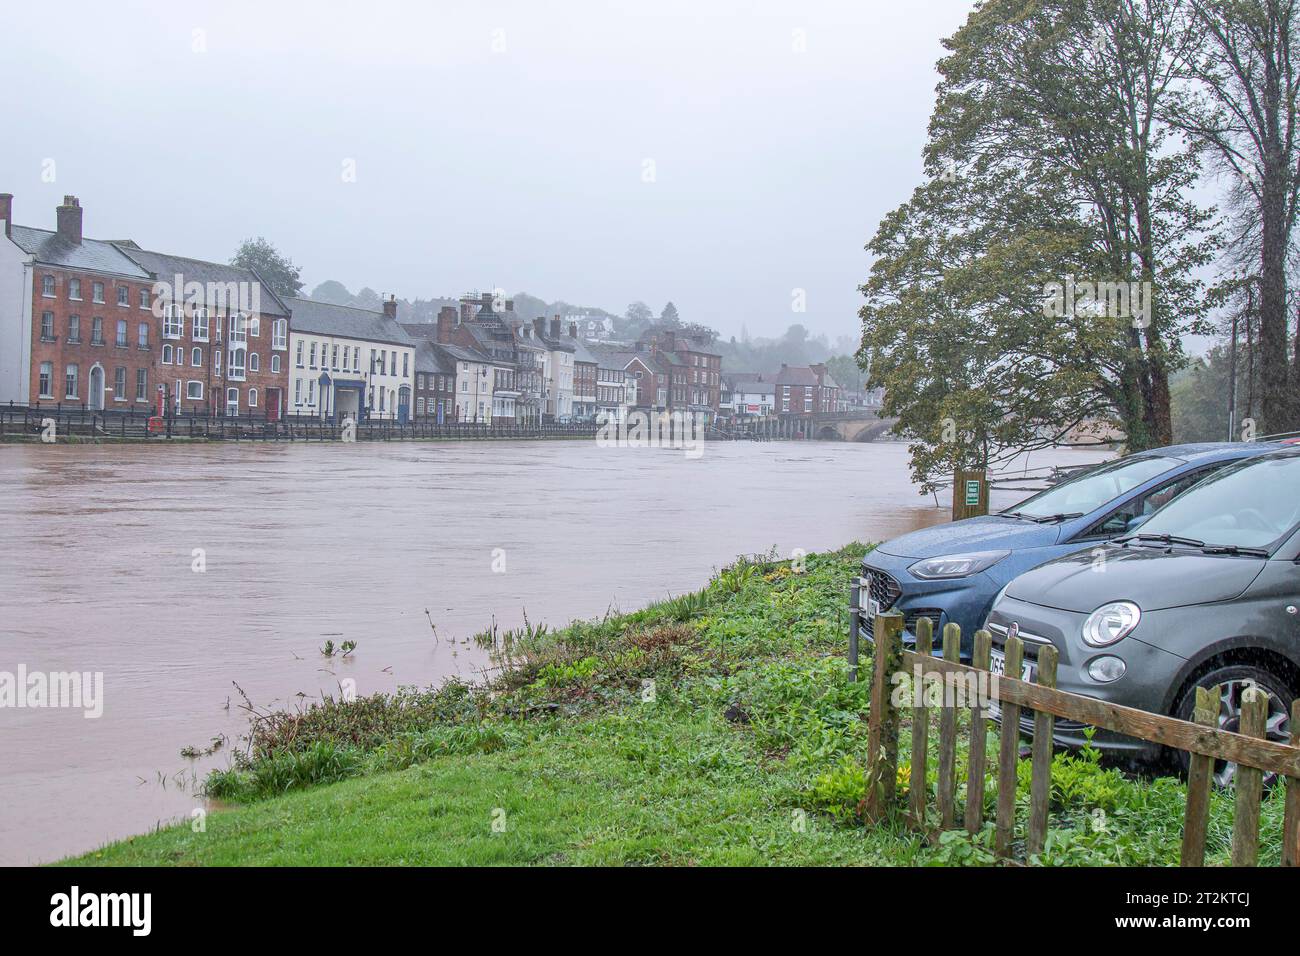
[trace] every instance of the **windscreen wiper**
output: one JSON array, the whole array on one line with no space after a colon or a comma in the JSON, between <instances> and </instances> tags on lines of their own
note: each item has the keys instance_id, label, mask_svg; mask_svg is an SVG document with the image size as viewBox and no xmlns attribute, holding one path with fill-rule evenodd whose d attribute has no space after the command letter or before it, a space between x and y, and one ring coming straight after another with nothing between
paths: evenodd
<instances>
[{"instance_id":1,"label":"windscreen wiper","mask_svg":"<svg viewBox=\"0 0 1300 956\"><path fill-rule=\"evenodd\" d=\"M1170 545L1180 545L1197 548L1204 548L1206 543L1201 540L1162 533L1153 534L1149 533L1139 533L1135 536L1138 541L1154 541Z\"/></svg>"},{"instance_id":2,"label":"windscreen wiper","mask_svg":"<svg viewBox=\"0 0 1300 956\"><path fill-rule=\"evenodd\" d=\"M1269 553L1266 549L1251 547L1241 547L1234 545L1206 545L1201 550L1207 554L1220 554L1236 556L1261 557L1265 558L1269 557Z\"/></svg>"},{"instance_id":3,"label":"windscreen wiper","mask_svg":"<svg viewBox=\"0 0 1300 956\"><path fill-rule=\"evenodd\" d=\"M1051 515L1034 515L1022 512L1017 511L1013 512L1001 512L999 515L1018 518L1038 523L1053 523L1078 517L1081 517L1083 513L1063 513Z\"/></svg>"}]
</instances>

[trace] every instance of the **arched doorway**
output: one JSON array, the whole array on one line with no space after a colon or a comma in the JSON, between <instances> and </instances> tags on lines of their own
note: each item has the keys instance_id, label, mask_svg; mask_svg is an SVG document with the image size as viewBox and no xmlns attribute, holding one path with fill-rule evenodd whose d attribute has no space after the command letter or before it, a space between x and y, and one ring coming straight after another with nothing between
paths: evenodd
<instances>
[{"instance_id":1,"label":"arched doorway","mask_svg":"<svg viewBox=\"0 0 1300 956\"><path fill-rule=\"evenodd\" d=\"M102 366L96 364L91 369L87 402L89 408L97 411L104 409L105 374Z\"/></svg>"}]
</instances>

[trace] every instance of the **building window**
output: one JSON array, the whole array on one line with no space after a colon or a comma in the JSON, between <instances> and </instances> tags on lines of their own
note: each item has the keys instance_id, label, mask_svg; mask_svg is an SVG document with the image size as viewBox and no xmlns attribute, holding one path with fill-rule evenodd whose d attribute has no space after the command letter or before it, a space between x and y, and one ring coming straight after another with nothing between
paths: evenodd
<instances>
[{"instance_id":1,"label":"building window","mask_svg":"<svg viewBox=\"0 0 1300 956\"><path fill-rule=\"evenodd\" d=\"M203 398L203 381L191 380L186 383L186 397L188 400L201 401Z\"/></svg>"},{"instance_id":2,"label":"building window","mask_svg":"<svg viewBox=\"0 0 1300 956\"><path fill-rule=\"evenodd\" d=\"M77 278L71 278L69 281L69 298L75 300L81 300L82 296L81 291L81 280Z\"/></svg>"},{"instance_id":3,"label":"building window","mask_svg":"<svg viewBox=\"0 0 1300 956\"><path fill-rule=\"evenodd\" d=\"M309 367L313 369L317 367L317 361L316 357L317 353L317 343L312 342L310 346L309 355Z\"/></svg>"},{"instance_id":4,"label":"building window","mask_svg":"<svg viewBox=\"0 0 1300 956\"><path fill-rule=\"evenodd\" d=\"M92 283L92 298L93 302L101 304L105 302L104 295L104 283L96 281Z\"/></svg>"},{"instance_id":5,"label":"building window","mask_svg":"<svg viewBox=\"0 0 1300 956\"><path fill-rule=\"evenodd\" d=\"M295 405L302 405L302 379L295 379L294 386L294 399Z\"/></svg>"},{"instance_id":6,"label":"building window","mask_svg":"<svg viewBox=\"0 0 1300 956\"><path fill-rule=\"evenodd\" d=\"M271 357L271 373L279 373L281 370L281 357L277 354L273 354Z\"/></svg>"},{"instance_id":7,"label":"building window","mask_svg":"<svg viewBox=\"0 0 1300 956\"><path fill-rule=\"evenodd\" d=\"M331 349L331 367L335 370L339 370L339 346L335 343Z\"/></svg>"},{"instance_id":8,"label":"building window","mask_svg":"<svg viewBox=\"0 0 1300 956\"><path fill-rule=\"evenodd\" d=\"M128 400L126 388L126 367L116 367L114 374L114 401L124 401Z\"/></svg>"},{"instance_id":9,"label":"building window","mask_svg":"<svg viewBox=\"0 0 1300 956\"><path fill-rule=\"evenodd\" d=\"M295 363L298 368L304 367L304 342L300 339L296 344L296 350Z\"/></svg>"},{"instance_id":10,"label":"building window","mask_svg":"<svg viewBox=\"0 0 1300 956\"><path fill-rule=\"evenodd\" d=\"M246 344L247 336L247 331L248 317L241 313L232 313L229 318L229 328L230 344Z\"/></svg>"},{"instance_id":11,"label":"building window","mask_svg":"<svg viewBox=\"0 0 1300 956\"><path fill-rule=\"evenodd\" d=\"M164 338L180 338L183 333L183 324L184 320L183 307L176 304L170 304L165 307L164 314L163 334Z\"/></svg>"},{"instance_id":12,"label":"building window","mask_svg":"<svg viewBox=\"0 0 1300 956\"><path fill-rule=\"evenodd\" d=\"M260 315L254 314L247 318L248 332L254 337L260 337Z\"/></svg>"},{"instance_id":13,"label":"building window","mask_svg":"<svg viewBox=\"0 0 1300 956\"><path fill-rule=\"evenodd\" d=\"M161 360L162 364L172 364L173 346L169 344L164 344L162 351Z\"/></svg>"},{"instance_id":14,"label":"building window","mask_svg":"<svg viewBox=\"0 0 1300 956\"><path fill-rule=\"evenodd\" d=\"M136 393L135 397L137 401L147 401L147 369L137 369L136 376Z\"/></svg>"},{"instance_id":15,"label":"building window","mask_svg":"<svg viewBox=\"0 0 1300 956\"><path fill-rule=\"evenodd\" d=\"M194 347L191 351L191 366L196 367L202 367L202 349L198 347Z\"/></svg>"},{"instance_id":16,"label":"building window","mask_svg":"<svg viewBox=\"0 0 1300 956\"><path fill-rule=\"evenodd\" d=\"M416 380L418 389L423 391L426 387L426 381L424 373L417 373Z\"/></svg>"},{"instance_id":17,"label":"building window","mask_svg":"<svg viewBox=\"0 0 1300 956\"><path fill-rule=\"evenodd\" d=\"M117 304L122 307L129 307L129 287L124 285L119 285L117 288Z\"/></svg>"},{"instance_id":18,"label":"building window","mask_svg":"<svg viewBox=\"0 0 1300 956\"><path fill-rule=\"evenodd\" d=\"M91 345L104 345L103 330L103 318L97 316L92 318Z\"/></svg>"},{"instance_id":19,"label":"building window","mask_svg":"<svg viewBox=\"0 0 1300 956\"><path fill-rule=\"evenodd\" d=\"M41 322L41 341L50 342L54 341L54 313L50 311L46 311L42 313Z\"/></svg>"},{"instance_id":20,"label":"building window","mask_svg":"<svg viewBox=\"0 0 1300 956\"><path fill-rule=\"evenodd\" d=\"M272 350L287 350L287 320L283 319L273 320L272 327Z\"/></svg>"},{"instance_id":21,"label":"building window","mask_svg":"<svg viewBox=\"0 0 1300 956\"><path fill-rule=\"evenodd\" d=\"M248 365L249 371L254 372L260 371L260 357L258 352L251 352L248 357Z\"/></svg>"},{"instance_id":22,"label":"building window","mask_svg":"<svg viewBox=\"0 0 1300 956\"><path fill-rule=\"evenodd\" d=\"M192 319L193 339L196 341L207 342L209 339L209 316L206 308L195 309Z\"/></svg>"},{"instance_id":23,"label":"building window","mask_svg":"<svg viewBox=\"0 0 1300 956\"><path fill-rule=\"evenodd\" d=\"M220 373L222 366L222 353L220 349L217 349L212 352L212 368L215 373Z\"/></svg>"},{"instance_id":24,"label":"building window","mask_svg":"<svg viewBox=\"0 0 1300 956\"><path fill-rule=\"evenodd\" d=\"M315 405L315 379L308 379L307 382L308 387L307 396L307 405Z\"/></svg>"},{"instance_id":25,"label":"building window","mask_svg":"<svg viewBox=\"0 0 1300 956\"><path fill-rule=\"evenodd\" d=\"M79 387L78 383L79 369L77 364L68 364L65 369L65 398L76 399L78 396L78 391Z\"/></svg>"},{"instance_id":26,"label":"building window","mask_svg":"<svg viewBox=\"0 0 1300 956\"><path fill-rule=\"evenodd\" d=\"M139 308L147 310L151 310L150 295L150 291L146 288L141 288L139 291Z\"/></svg>"},{"instance_id":27,"label":"building window","mask_svg":"<svg viewBox=\"0 0 1300 956\"><path fill-rule=\"evenodd\" d=\"M245 376L247 356L246 350L242 348L235 348L230 351L228 369L228 377L235 380L243 380Z\"/></svg>"},{"instance_id":28,"label":"building window","mask_svg":"<svg viewBox=\"0 0 1300 956\"><path fill-rule=\"evenodd\" d=\"M39 396L42 398L53 398L52 382L53 366L52 362L44 362L40 364L39 373Z\"/></svg>"},{"instance_id":29,"label":"building window","mask_svg":"<svg viewBox=\"0 0 1300 956\"><path fill-rule=\"evenodd\" d=\"M409 363L410 353L403 353L402 358L403 359L402 366L402 376L406 378L409 374Z\"/></svg>"},{"instance_id":30,"label":"building window","mask_svg":"<svg viewBox=\"0 0 1300 956\"><path fill-rule=\"evenodd\" d=\"M149 323L145 322L138 323L138 349L149 349L149 332L150 328Z\"/></svg>"},{"instance_id":31,"label":"building window","mask_svg":"<svg viewBox=\"0 0 1300 956\"><path fill-rule=\"evenodd\" d=\"M258 391L255 387L248 390L248 405L250 408L254 408L258 406Z\"/></svg>"},{"instance_id":32,"label":"building window","mask_svg":"<svg viewBox=\"0 0 1300 956\"><path fill-rule=\"evenodd\" d=\"M417 397L416 404L416 412L418 416L424 416L425 412L425 397Z\"/></svg>"},{"instance_id":33,"label":"building window","mask_svg":"<svg viewBox=\"0 0 1300 956\"><path fill-rule=\"evenodd\" d=\"M68 322L68 342L74 344L80 343L81 339L80 332L80 319L79 315L70 315Z\"/></svg>"},{"instance_id":34,"label":"building window","mask_svg":"<svg viewBox=\"0 0 1300 956\"><path fill-rule=\"evenodd\" d=\"M55 280L53 275L43 275L42 282L42 295L45 297L55 297Z\"/></svg>"},{"instance_id":35,"label":"building window","mask_svg":"<svg viewBox=\"0 0 1300 956\"><path fill-rule=\"evenodd\" d=\"M359 354L359 347L355 345L352 349L353 367L353 373L360 373Z\"/></svg>"},{"instance_id":36,"label":"building window","mask_svg":"<svg viewBox=\"0 0 1300 956\"><path fill-rule=\"evenodd\" d=\"M116 334L115 343L116 347L125 348L129 347L128 336L128 328L126 320L119 318L116 322Z\"/></svg>"}]
</instances>

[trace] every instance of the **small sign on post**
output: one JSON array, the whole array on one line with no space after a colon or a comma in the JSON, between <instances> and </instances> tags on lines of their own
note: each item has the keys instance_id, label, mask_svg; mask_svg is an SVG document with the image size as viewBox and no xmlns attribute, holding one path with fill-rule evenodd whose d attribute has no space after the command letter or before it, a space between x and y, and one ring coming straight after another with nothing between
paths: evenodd
<instances>
[{"instance_id":1,"label":"small sign on post","mask_svg":"<svg viewBox=\"0 0 1300 956\"><path fill-rule=\"evenodd\" d=\"M958 470L954 476L952 511L952 519L956 521L971 517L989 514L988 484L985 470Z\"/></svg>"}]
</instances>

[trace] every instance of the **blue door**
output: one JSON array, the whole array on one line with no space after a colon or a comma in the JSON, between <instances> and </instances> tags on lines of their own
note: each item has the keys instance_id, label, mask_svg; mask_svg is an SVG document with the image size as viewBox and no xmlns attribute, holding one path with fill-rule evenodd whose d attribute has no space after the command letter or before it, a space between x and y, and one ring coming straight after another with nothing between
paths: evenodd
<instances>
[{"instance_id":1,"label":"blue door","mask_svg":"<svg viewBox=\"0 0 1300 956\"><path fill-rule=\"evenodd\" d=\"M407 423L409 419L411 391L409 386L404 385L399 388L398 397L397 419L400 425Z\"/></svg>"}]
</instances>

